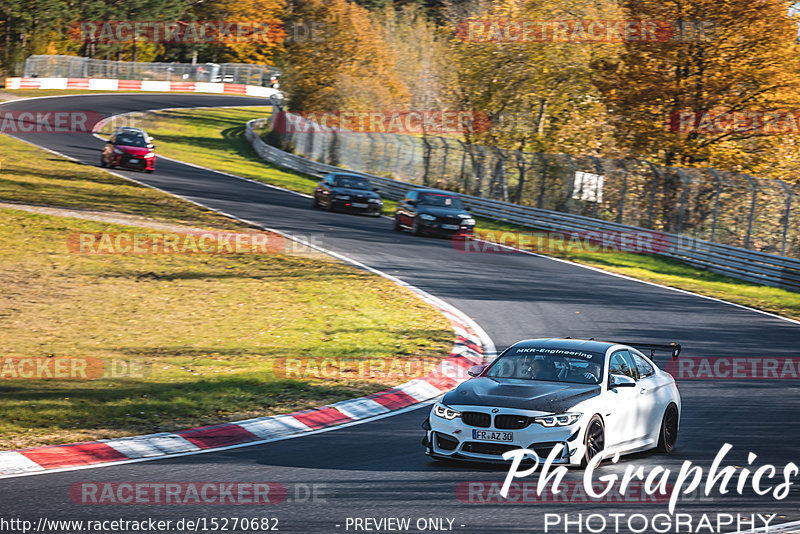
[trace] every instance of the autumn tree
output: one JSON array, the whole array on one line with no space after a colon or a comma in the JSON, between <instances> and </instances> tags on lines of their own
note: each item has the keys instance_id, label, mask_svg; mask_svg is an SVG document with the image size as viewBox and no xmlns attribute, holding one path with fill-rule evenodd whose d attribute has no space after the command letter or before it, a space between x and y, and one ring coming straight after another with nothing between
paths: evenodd
<instances>
[{"instance_id":1,"label":"autumn tree","mask_svg":"<svg viewBox=\"0 0 800 534\"><path fill-rule=\"evenodd\" d=\"M602 42L561 42L554 40L532 38L506 39L506 26L524 21L546 24L562 20L607 19L615 15L614 2L599 0L499 0L452 7L449 18L454 30L453 46L458 66L458 88L463 108L486 111L492 119L492 128L470 138L471 142L520 150L601 154L609 152L613 140L605 126L604 109L590 75L592 62L613 55L619 45Z\"/></svg>"},{"instance_id":2,"label":"autumn tree","mask_svg":"<svg viewBox=\"0 0 800 534\"><path fill-rule=\"evenodd\" d=\"M390 4L378 17L383 28L386 40L394 55L395 73L410 91L410 108L418 110L437 110L452 109L456 102L455 96L456 72L450 55L449 36L431 20L425 10L418 5L409 5L398 8Z\"/></svg>"},{"instance_id":3,"label":"autumn tree","mask_svg":"<svg viewBox=\"0 0 800 534\"><path fill-rule=\"evenodd\" d=\"M282 85L287 88L291 108L298 110L354 110L401 109L408 103L409 91L396 72L394 55L380 27L365 8L345 0L300 0L290 4L284 21L288 28L302 27L308 30L287 41Z\"/></svg>"},{"instance_id":4,"label":"autumn tree","mask_svg":"<svg viewBox=\"0 0 800 534\"><path fill-rule=\"evenodd\" d=\"M277 54L283 51L283 45L286 35L282 17L287 5L286 0L217 0L209 3L200 3L193 11L194 16L199 20L225 21L231 23L246 23L242 26L245 30L241 39L237 37L225 38L207 47L204 54L217 62L245 63L274 65ZM260 26L253 32L247 32L247 23L256 23Z\"/></svg>"},{"instance_id":5,"label":"autumn tree","mask_svg":"<svg viewBox=\"0 0 800 534\"><path fill-rule=\"evenodd\" d=\"M717 166L733 170L759 171L774 157L775 146L787 141L754 128L743 131L718 131L673 133L666 122L670 114L687 110L759 111L797 109L800 93L800 51L797 45L797 23L789 14L789 1L779 0L626 0L623 5L627 18L666 21L675 30L659 42L625 42L625 52L615 61L596 62L594 81L612 112L618 141L634 155L655 158L666 165Z\"/></svg>"},{"instance_id":6,"label":"autumn tree","mask_svg":"<svg viewBox=\"0 0 800 534\"><path fill-rule=\"evenodd\" d=\"M2 0L0 4L0 61L5 68L13 68L30 54L45 53L50 49L51 43L66 27L65 21L70 20L75 14L75 10L68 2L61 0L34 0L30 1L16 0Z\"/></svg>"}]
</instances>

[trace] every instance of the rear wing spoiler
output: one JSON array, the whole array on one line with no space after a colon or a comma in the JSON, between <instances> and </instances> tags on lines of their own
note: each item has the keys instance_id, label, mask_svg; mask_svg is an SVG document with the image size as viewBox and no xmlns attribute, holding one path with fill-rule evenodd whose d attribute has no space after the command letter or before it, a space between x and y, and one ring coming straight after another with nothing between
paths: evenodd
<instances>
[{"instance_id":1,"label":"rear wing spoiler","mask_svg":"<svg viewBox=\"0 0 800 534\"><path fill-rule=\"evenodd\" d=\"M655 356L655 352L659 351L670 352L673 359L677 359L681 351L682 347L679 343L659 344L631 343L620 343L626 345L627 345L643 352L649 351L651 359Z\"/></svg>"}]
</instances>

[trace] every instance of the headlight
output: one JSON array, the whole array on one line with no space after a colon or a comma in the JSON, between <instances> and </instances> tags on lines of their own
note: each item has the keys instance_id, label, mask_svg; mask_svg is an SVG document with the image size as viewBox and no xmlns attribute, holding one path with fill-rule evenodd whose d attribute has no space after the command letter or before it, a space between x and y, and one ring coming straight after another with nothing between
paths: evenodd
<instances>
[{"instance_id":1,"label":"headlight","mask_svg":"<svg viewBox=\"0 0 800 534\"><path fill-rule=\"evenodd\" d=\"M373 203L382 203L382 201L381 199L377 199L373 198L374 199L369 199L368 202Z\"/></svg>"},{"instance_id":2,"label":"headlight","mask_svg":"<svg viewBox=\"0 0 800 534\"><path fill-rule=\"evenodd\" d=\"M348 195L337 195L334 197L338 200L350 200L351 197Z\"/></svg>"},{"instance_id":3,"label":"headlight","mask_svg":"<svg viewBox=\"0 0 800 534\"><path fill-rule=\"evenodd\" d=\"M558 427L571 425L577 422L583 414L580 413L565 413L559 414L535 418L534 421L545 427Z\"/></svg>"},{"instance_id":4,"label":"headlight","mask_svg":"<svg viewBox=\"0 0 800 534\"><path fill-rule=\"evenodd\" d=\"M436 219L436 217L428 214L421 214L420 217L422 220L429 221L435 221Z\"/></svg>"},{"instance_id":5,"label":"headlight","mask_svg":"<svg viewBox=\"0 0 800 534\"><path fill-rule=\"evenodd\" d=\"M155 156L155 154L151 152L144 155L144 158L154 158Z\"/></svg>"},{"instance_id":6,"label":"headlight","mask_svg":"<svg viewBox=\"0 0 800 534\"><path fill-rule=\"evenodd\" d=\"M473 218L464 218L466 219L462 219L461 224L470 226L474 226L476 222L475 221Z\"/></svg>"},{"instance_id":7,"label":"headlight","mask_svg":"<svg viewBox=\"0 0 800 534\"><path fill-rule=\"evenodd\" d=\"M433 408L433 412L436 416L450 420L460 417L461 413L448 407L445 405L440 403L436 403Z\"/></svg>"}]
</instances>

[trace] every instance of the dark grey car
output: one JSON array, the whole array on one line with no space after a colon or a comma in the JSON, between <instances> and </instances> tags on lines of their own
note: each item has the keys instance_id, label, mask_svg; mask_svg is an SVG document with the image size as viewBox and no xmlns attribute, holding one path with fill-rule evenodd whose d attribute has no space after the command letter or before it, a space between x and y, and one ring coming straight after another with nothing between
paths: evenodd
<instances>
[{"instance_id":1,"label":"dark grey car","mask_svg":"<svg viewBox=\"0 0 800 534\"><path fill-rule=\"evenodd\" d=\"M318 183L313 196L312 207L317 208L324 208L330 211L345 211L368 214L374 216L381 216L383 203L377 189L365 178L355 175L343 173L330 173Z\"/></svg>"}]
</instances>

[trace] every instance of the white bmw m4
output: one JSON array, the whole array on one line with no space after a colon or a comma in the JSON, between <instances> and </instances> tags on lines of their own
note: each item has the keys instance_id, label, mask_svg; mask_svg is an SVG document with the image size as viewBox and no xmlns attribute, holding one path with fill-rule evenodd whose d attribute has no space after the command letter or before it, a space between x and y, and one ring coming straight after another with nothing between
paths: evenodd
<instances>
[{"instance_id":1,"label":"white bmw m4","mask_svg":"<svg viewBox=\"0 0 800 534\"><path fill-rule=\"evenodd\" d=\"M561 445L561 452L554 464L585 465L597 454L609 457L615 453L626 454L655 448L666 453L672 452L677 439L681 410L680 396L673 377L657 367L651 359L657 350L669 351L675 359L681 351L680 345L629 344L564 338L522 340L508 348L489 365L472 367L468 373L474 377L446 394L433 407L424 425L427 434L423 440L427 455L435 458L498 462L505 452L521 448L533 450L543 461L557 445Z\"/></svg>"}]
</instances>

